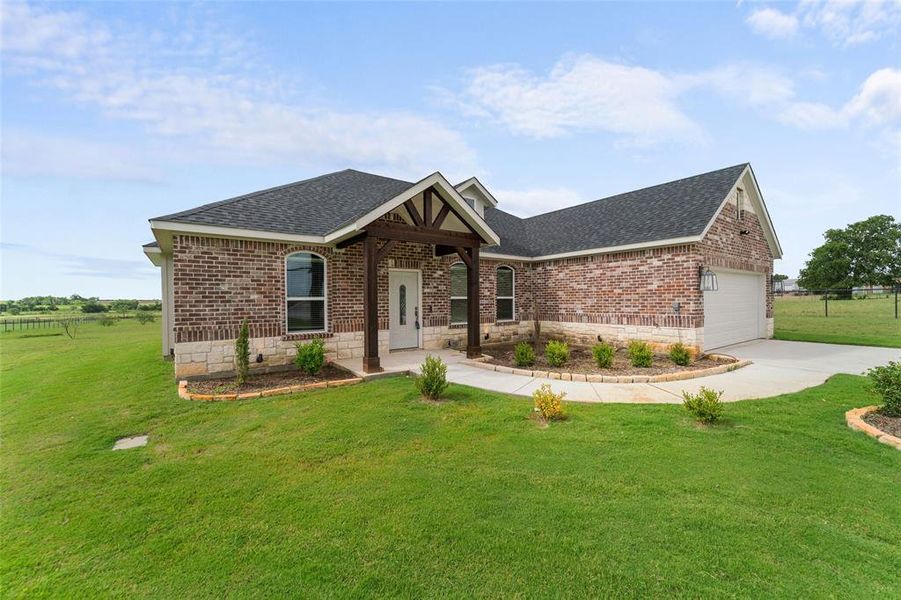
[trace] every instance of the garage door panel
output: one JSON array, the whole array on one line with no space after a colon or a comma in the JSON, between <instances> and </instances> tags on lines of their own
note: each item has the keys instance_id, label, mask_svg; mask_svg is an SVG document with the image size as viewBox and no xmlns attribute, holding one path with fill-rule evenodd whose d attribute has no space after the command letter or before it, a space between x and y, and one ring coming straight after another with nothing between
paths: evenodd
<instances>
[{"instance_id":1,"label":"garage door panel","mask_svg":"<svg viewBox=\"0 0 901 600\"><path fill-rule=\"evenodd\" d=\"M717 276L718 291L704 292L704 312L705 316L704 335L704 348L707 350L754 339L762 336L764 291L764 283L763 276L756 274L714 270Z\"/></svg>"}]
</instances>

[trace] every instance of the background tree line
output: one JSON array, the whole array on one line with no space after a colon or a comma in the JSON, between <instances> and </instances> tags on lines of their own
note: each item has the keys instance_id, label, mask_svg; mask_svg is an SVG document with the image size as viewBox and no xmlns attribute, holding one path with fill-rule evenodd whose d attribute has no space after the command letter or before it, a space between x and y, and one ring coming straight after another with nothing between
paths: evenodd
<instances>
[{"instance_id":1,"label":"background tree line","mask_svg":"<svg viewBox=\"0 0 901 600\"><path fill-rule=\"evenodd\" d=\"M812 251L809 259L801 270L798 279L798 285L811 291L829 288L845 289L880 286L890 287L901 283L901 224L889 215L878 215L859 222L853 223L842 229L829 229L824 233L825 243Z\"/></svg>"},{"instance_id":2,"label":"background tree line","mask_svg":"<svg viewBox=\"0 0 901 600\"><path fill-rule=\"evenodd\" d=\"M96 313L117 312L123 314L137 311L160 312L162 307L160 301L144 302L134 299L120 299L104 302L97 297L85 297L75 294L68 297L47 295L43 296L31 296L22 298L18 300L0 300L0 312L12 315L35 313L49 313L61 311L89 313Z\"/></svg>"}]
</instances>

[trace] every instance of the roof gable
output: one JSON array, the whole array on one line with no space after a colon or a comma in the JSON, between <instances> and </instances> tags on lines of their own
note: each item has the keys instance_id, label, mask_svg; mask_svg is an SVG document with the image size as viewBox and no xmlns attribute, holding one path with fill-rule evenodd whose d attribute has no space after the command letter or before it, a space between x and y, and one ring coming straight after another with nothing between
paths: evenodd
<instances>
[{"instance_id":1,"label":"roof gable","mask_svg":"<svg viewBox=\"0 0 901 600\"><path fill-rule=\"evenodd\" d=\"M498 202L485 186L475 177L471 178L460 183L453 187L464 197L475 197L482 201L486 206L497 206Z\"/></svg>"}]
</instances>

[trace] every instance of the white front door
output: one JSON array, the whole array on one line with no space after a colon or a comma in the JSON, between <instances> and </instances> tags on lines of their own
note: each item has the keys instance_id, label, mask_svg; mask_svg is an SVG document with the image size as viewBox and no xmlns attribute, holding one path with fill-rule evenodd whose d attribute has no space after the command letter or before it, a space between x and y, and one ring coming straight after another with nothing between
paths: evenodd
<instances>
[{"instance_id":1,"label":"white front door","mask_svg":"<svg viewBox=\"0 0 901 600\"><path fill-rule=\"evenodd\" d=\"M415 348L419 346L420 309L419 298L419 273L414 271L406 271L390 270L389 275L389 325L390 329L389 346L390 350L409 348Z\"/></svg>"}]
</instances>

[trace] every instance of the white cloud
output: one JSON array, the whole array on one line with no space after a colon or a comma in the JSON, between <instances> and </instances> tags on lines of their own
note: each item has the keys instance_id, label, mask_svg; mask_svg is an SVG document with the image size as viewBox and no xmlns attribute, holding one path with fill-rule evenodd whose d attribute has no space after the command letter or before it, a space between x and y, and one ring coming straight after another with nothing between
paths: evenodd
<instances>
[{"instance_id":1,"label":"white cloud","mask_svg":"<svg viewBox=\"0 0 901 600\"><path fill-rule=\"evenodd\" d=\"M462 176L471 175L476 157L461 135L433 119L405 111L361 112L334 109L298 96L294 82L286 81L256 61L253 49L243 36L216 28L207 18L178 18L181 29L171 34L97 23L84 14L11 3L4 5L3 34L4 62L9 71L62 94L84 106L101 110L106 117L139 123L159 137L175 138L197 152L231 162L315 166L356 166L385 169L415 177L440 168Z\"/></svg>"},{"instance_id":2,"label":"white cloud","mask_svg":"<svg viewBox=\"0 0 901 600\"><path fill-rule=\"evenodd\" d=\"M458 105L465 107L469 114L497 120L515 133L537 138L549 138L580 131L605 131L619 134L635 143L647 143L674 138L698 137L699 127L675 105L679 90L672 79L655 70L611 62L589 55L562 58L546 76L535 75L516 65L495 65L477 68L469 72L462 94L458 96Z\"/></svg>"},{"instance_id":3,"label":"white cloud","mask_svg":"<svg viewBox=\"0 0 901 600\"><path fill-rule=\"evenodd\" d=\"M901 124L901 69L884 68L870 75L862 86L860 92L845 106L845 111L850 115L862 118L868 122L876 125L896 122Z\"/></svg>"},{"instance_id":4,"label":"white cloud","mask_svg":"<svg viewBox=\"0 0 901 600\"><path fill-rule=\"evenodd\" d=\"M841 107L833 108L822 103L800 102L791 102L783 106L778 116L781 121L802 128L825 128L845 126L857 122L872 126L889 126L901 123L901 69L884 68L873 73L865 80L857 94Z\"/></svg>"},{"instance_id":5,"label":"white cloud","mask_svg":"<svg viewBox=\"0 0 901 600\"><path fill-rule=\"evenodd\" d=\"M901 70L883 69L868 76L855 97L844 106L834 107L799 97L794 79L780 70L751 63L735 63L689 73L669 73L638 66L626 66L588 55L563 58L543 77L516 65L493 65L469 70L459 93L439 89L445 100L470 116L495 122L516 134L539 139L596 131L611 133L630 143L650 144L673 140L683 142L704 140L705 133L679 106L688 94L710 92L726 97L738 105L754 109L764 117L803 129L843 127L853 124L880 125L897 121L901 112Z\"/></svg>"},{"instance_id":6,"label":"white cloud","mask_svg":"<svg viewBox=\"0 0 901 600\"><path fill-rule=\"evenodd\" d=\"M847 46L873 41L885 37L896 36L901 25L901 2L896 0L802 0L799 10L805 26L818 29L829 39L835 43Z\"/></svg>"},{"instance_id":7,"label":"white cloud","mask_svg":"<svg viewBox=\"0 0 901 600\"><path fill-rule=\"evenodd\" d=\"M796 34L799 25L797 16L784 13L779 10L771 8L764 8L756 10L750 14L746 20L752 30L759 34L772 38L789 38Z\"/></svg>"},{"instance_id":8,"label":"white cloud","mask_svg":"<svg viewBox=\"0 0 901 600\"><path fill-rule=\"evenodd\" d=\"M791 101L795 95L795 86L792 80L777 70L749 63L737 63L706 70L693 74L676 76L681 86L685 91L696 88L710 89L728 97L744 105L758 108Z\"/></svg>"},{"instance_id":9,"label":"white cloud","mask_svg":"<svg viewBox=\"0 0 901 600\"><path fill-rule=\"evenodd\" d=\"M836 110L826 104L813 102L799 102L787 103L781 110L775 113L778 120L786 124L792 125L801 129L825 129L844 126L848 123L847 117L840 110Z\"/></svg>"},{"instance_id":10,"label":"white cloud","mask_svg":"<svg viewBox=\"0 0 901 600\"><path fill-rule=\"evenodd\" d=\"M834 44L841 46L851 46L897 35L901 24L901 0L802 0L794 12L790 14L773 8L762 8L752 11L745 21L754 32L772 38L788 38L796 34L801 27L811 31L818 32Z\"/></svg>"},{"instance_id":11,"label":"white cloud","mask_svg":"<svg viewBox=\"0 0 901 600\"><path fill-rule=\"evenodd\" d=\"M68 137L45 135L7 128L2 138L2 153L3 173L23 176L44 175L82 178L97 178L107 180L149 182L159 182L162 176L155 167L147 165L145 157L126 146Z\"/></svg>"},{"instance_id":12,"label":"white cloud","mask_svg":"<svg viewBox=\"0 0 901 600\"><path fill-rule=\"evenodd\" d=\"M523 218L547 212L550 208L559 209L585 202L576 191L563 187L554 188L536 188L528 190L507 190L501 189L493 190L493 195L497 198L500 209Z\"/></svg>"}]
</instances>

